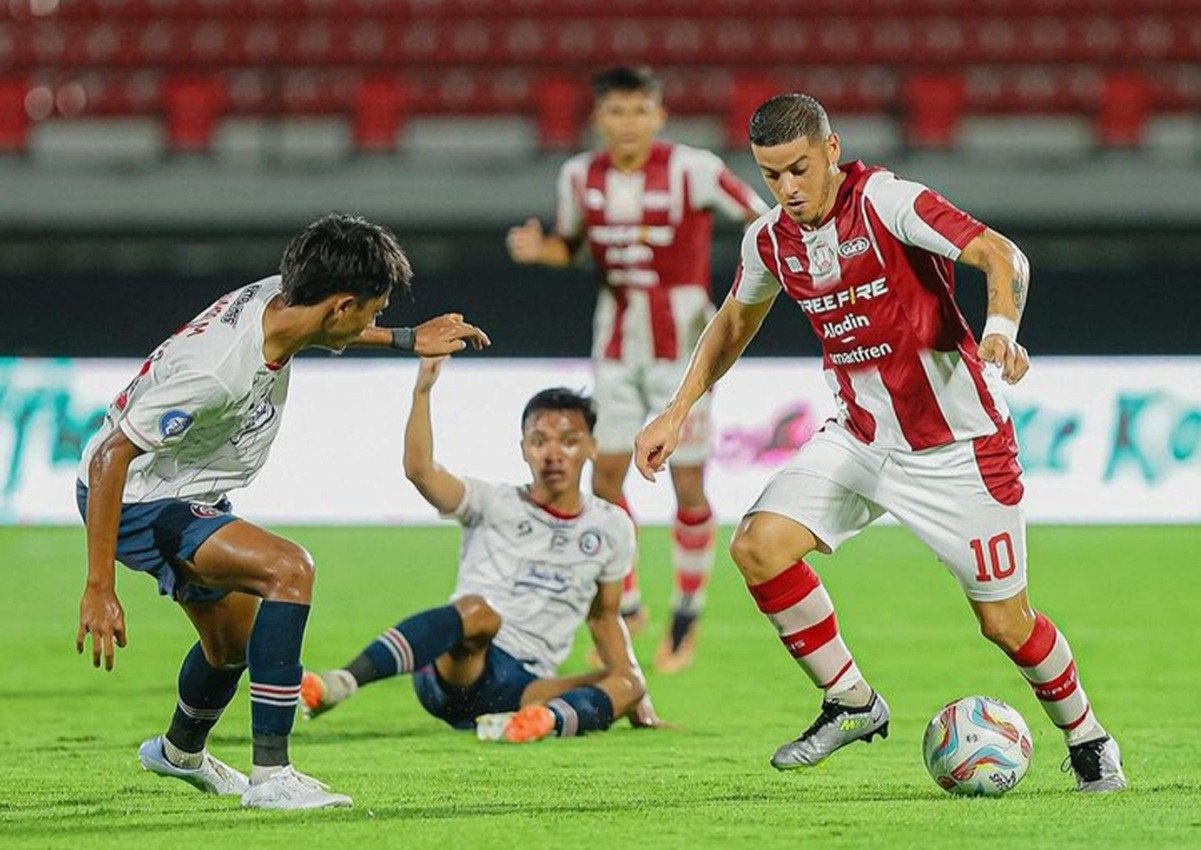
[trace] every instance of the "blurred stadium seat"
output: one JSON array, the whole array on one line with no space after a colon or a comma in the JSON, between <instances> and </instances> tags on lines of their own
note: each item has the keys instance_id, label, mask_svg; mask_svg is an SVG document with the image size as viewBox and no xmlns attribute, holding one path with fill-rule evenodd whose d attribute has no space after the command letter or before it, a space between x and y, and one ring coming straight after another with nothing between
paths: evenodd
<instances>
[{"instance_id":1,"label":"blurred stadium seat","mask_svg":"<svg viewBox=\"0 0 1201 850\"><path fill-rule=\"evenodd\" d=\"M586 116L588 75L603 64L648 63L663 73L667 106L674 114L721 116L727 145L742 146L748 114L767 92L801 88L821 97L836 114L885 114L898 122L910 147L942 149L958 146L964 121L982 116L1063 116L1071 127L1088 124L1090 144L1131 149L1144 143L1150 122L1164 115L1201 113L1201 3L1196 0L978 0L859 0L853 13L835 0L813 0L798 17L794 3L781 0L665 0L652 4L626 0L399 0L11 0L0 23L0 151L23 150L35 124L66 118L154 118L162 121L172 151L211 150L219 123L232 118L316 117L343 120L358 151L389 152L403 145L406 124L415 116L518 116L532 122L543 150L575 148Z\"/></svg>"}]
</instances>

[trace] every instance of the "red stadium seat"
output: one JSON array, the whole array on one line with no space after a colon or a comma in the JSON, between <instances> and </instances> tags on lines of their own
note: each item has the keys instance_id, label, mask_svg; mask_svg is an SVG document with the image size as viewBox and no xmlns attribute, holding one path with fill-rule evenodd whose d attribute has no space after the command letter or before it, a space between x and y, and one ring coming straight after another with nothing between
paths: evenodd
<instances>
[{"instance_id":1,"label":"red stadium seat","mask_svg":"<svg viewBox=\"0 0 1201 850\"><path fill-rule=\"evenodd\" d=\"M26 105L26 99L29 89L27 82L23 79L7 78L0 80L0 151L7 153L21 152L25 150L30 120Z\"/></svg>"},{"instance_id":2,"label":"red stadium seat","mask_svg":"<svg viewBox=\"0 0 1201 850\"><path fill-rule=\"evenodd\" d=\"M409 105L409 91L400 81L392 77L370 77L360 82L354 91L354 114L353 135L357 149L366 152L390 152L395 149L397 136L407 117Z\"/></svg>"},{"instance_id":3,"label":"red stadium seat","mask_svg":"<svg viewBox=\"0 0 1201 850\"><path fill-rule=\"evenodd\" d=\"M228 108L229 96L225 85L220 79L213 77L182 77L168 80L163 90L167 136L170 149L176 152L203 152L208 150L217 124Z\"/></svg>"},{"instance_id":4,"label":"red stadium seat","mask_svg":"<svg viewBox=\"0 0 1201 850\"><path fill-rule=\"evenodd\" d=\"M917 148L947 149L953 146L966 101L966 87L963 75L955 73L919 73L911 76L904 83L902 94L906 112L906 134L909 143Z\"/></svg>"},{"instance_id":5,"label":"red stadium seat","mask_svg":"<svg viewBox=\"0 0 1201 850\"><path fill-rule=\"evenodd\" d=\"M733 84L725 116L725 137L727 146L731 148L744 148L748 140L748 127L752 115L765 100L781 92L780 86L770 79L761 76L737 78Z\"/></svg>"},{"instance_id":6,"label":"red stadium seat","mask_svg":"<svg viewBox=\"0 0 1201 850\"><path fill-rule=\"evenodd\" d=\"M1102 98L1096 121L1098 139L1103 145L1117 147L1133 147L1141 142L1152 107L1152 89L1150 83L1143 75L1132 72L1113 72L1106 77L1103 84Z\"/></svg>"},{"instance_id":7,"label":"red stadium seat","mask_svg":"<svg viewBox=\"0 0 1201 850\"><path fill-rule=\"evenodd\" d=\"M534 101L540 142L543 148L549 150L570 150L577 147L582 123L587 104L587 92L581 84L570 78L556 77L539 80L534 87Z\"/></svg>"}]
</instances>

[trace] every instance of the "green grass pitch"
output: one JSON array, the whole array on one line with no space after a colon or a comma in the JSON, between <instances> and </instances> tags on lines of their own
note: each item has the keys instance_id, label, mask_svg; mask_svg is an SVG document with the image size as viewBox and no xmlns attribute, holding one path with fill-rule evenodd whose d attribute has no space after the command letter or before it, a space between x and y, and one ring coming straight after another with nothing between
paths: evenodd
<instances>
[{"instance_id":1,"label":"green grass pitch","mask_svg":"<svg viewBox=\"0 0 1201 850\"><path fill-rule=\"evenodd\" d=\"M1010 663L980 637L953 581L914 539L898 528L871 529L833 558L814 559L837 605L844 634L867 676L889 699L894 713L889 740L848 747L815 772L775 773L767 763L773 748L802 730L816 713L817 696L755 610L727 556L718 558L697 665L677 677L650 676L659 713L678 726L670 731L633 731L624 722L605 735L519 747L484 745L423 715L406 679L372 686L336 712L313 723L298 722L292 751L298 766L356 798L352 811L301 814L254 812L138 770L135 751L140 740L163 729L173 706L176 666L193 639L183 613L155 594L151 580L122 570L119 581L131 641L111 675L96 671L72 650L84 569L81 530L1 529L0 544L6 591L0 598L5 666L0 689L0 847L515 847L824 846L1201 847L1201 626L1201 532L1196 528L1048 528L1030 531L1033 600L1067 632L1098 715L1122 743L1131 789L1101 799L1078 796L1061 768L1064 746ZM457 531L446 529L286 529L316 555L319 576L304 658L314 668L343 662L389 623L444 600L455 577ZM1032 771L1013 794L998 800L954 799L927 777L919 754L923 726L942 703L968 693L994 694L1019 708L1035 733ZM636 641L641 656L648 659L664 620L669 581L666 532L651 528L643 534L644 591L652 610L652 627ZM248 705L244 688L212 737L214 753L245 769L249 760ZM579 669L586 640L580 640L568 669Z\"/></svg>"}]
</instances>

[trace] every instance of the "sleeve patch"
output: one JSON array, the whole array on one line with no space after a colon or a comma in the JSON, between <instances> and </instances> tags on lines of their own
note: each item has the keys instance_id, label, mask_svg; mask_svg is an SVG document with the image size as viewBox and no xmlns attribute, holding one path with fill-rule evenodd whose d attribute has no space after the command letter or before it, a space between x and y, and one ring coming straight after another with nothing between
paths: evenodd
<instances>
[{"instance_id":1,"label":"sleeve patch","mask_svg":"<svg viewBox=\"0 0 1201 850\"><path fill-rule=\"evenodd\" d=\"M163 413L159 420L158 427L161 438L167 439L181 435L191 426L194 420L193 416L180 409L172 409Z\"/></svg>"}]
</instances>

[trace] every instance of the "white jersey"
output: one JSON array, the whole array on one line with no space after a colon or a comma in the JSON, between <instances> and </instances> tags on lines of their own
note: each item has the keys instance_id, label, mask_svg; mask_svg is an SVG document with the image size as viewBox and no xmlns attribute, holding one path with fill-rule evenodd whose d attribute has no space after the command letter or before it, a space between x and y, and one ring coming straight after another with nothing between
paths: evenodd
<instances>
[{"instance_id":1,"label":"white jersey","mask_svg":"<svg viewBox=\"0 0 1201 850\"><path fill-rule=\"evenodd\" d=\"M463 526L458 582L451 600L474 594L483 596L502 617L502 625L494 643L540 677L553 677L571 649L574 636L589 611L599 583L620 583L630 568L636 546L633 522L622 510L591 494L583 494L583 510L574 517L560 515L532 501L527 487L465 479L466 493L453 515Z\"/></svg>"},{"instance_id":2,"label":"white jersey","mask_svg":"<svg viewBox=\"0 0 1201 850\"><path fill-rule=\"evenodd\" d=\"M273 276L226 294L163 343L144 362L137 376L124 388L108 408L103 425L85 447L77 473L86 485L89 463L99 444L118 428L143 452L131 464L123 495L124 503L139 503L168 497L215 505L229 490L247 485L259 472L277 433L288 387L290 364L264 363L262 318L267 303L280 292L280 277Z\"/></svg>"}]
</instances>

